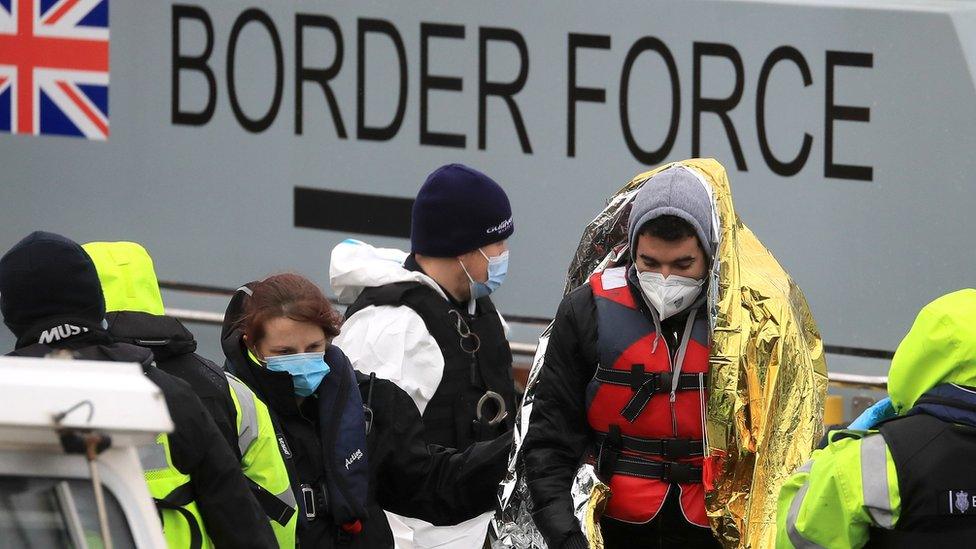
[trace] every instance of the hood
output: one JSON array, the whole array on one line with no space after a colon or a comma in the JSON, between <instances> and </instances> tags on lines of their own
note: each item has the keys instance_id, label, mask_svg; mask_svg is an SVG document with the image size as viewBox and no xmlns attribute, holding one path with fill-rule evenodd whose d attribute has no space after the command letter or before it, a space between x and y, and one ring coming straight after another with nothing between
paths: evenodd
<instances>
[{"instance_id":1,"label":"hood","mask_svg":"<svg viewBox=\"0 0 976 549\"><path fill-rule=\"evenodd\" d=\"M888 390L895 410L900 414L913 407L921 395L940 384L949 383L971 387L976 386L976 289L964 289L939 298L924 307L918 315L912 327L898 347L892 361L889 373Z\"/></svg>"},{"instance_id":2,"label":"hood","mask_svg":"<svg viewBox=\"0 0 976 549\"><path fill-rule=\"evenodd\" d=\"M156 360L161 361L174 357L194 353L197 347L197 343L192 333L177 319L172 317L155 315L137 311L117 311L106 314L107 330L114 340L146 348L152 351Z\"/></svg>"},{"instance_id":3,"label":"hood","mask_svg":"<svg viewBox=\"0 0 976 549\"><path fill-rule=\"evenodd\" d=\"M83 245L84 249L94 262L103 291L106 311L128 311L141 312L153 315L164 315L164 308L152 260L147 251L141 245L131 242L93 242Z\"/></svg>"},{"instance_id":4,"label":"hood","mask_svg":"<svg viewBox=\"0 0 976 549\"><path fill-rule=\"evenodd\" d=\"M637 238L640 230L647 222L662 216L669 215L678 217L689 223L694 229L702 246L710 260L715 255L718 243L716 213L709 186L697 172L679 164L666 169L652 176L642 187L633 201L629 219L628 236L632 258L636 252Z\"/></svg>"},{"instance_id":5,"label":"hood","mask_svg":"<svg viewBox=\"0 0 976 549\"><path fill-rule=\"evenodd\" d=\"M382 286L393 283L410 281L419 282L431 287L443 297L448 299L444 292L434 280L421 272L411 271L402 267L409 254L400 250L389 248L377 248L357 240L347 239L332 250L329 270L331 286L341 304L348 305L354 303L364 288Z\"/></svg>"},{"instance_id":6,"label":"hood","mask_svg":"<svg viewBox=\"0 0 976 549\"><path fill-rule=\"evenodd\" d=\"M243 354L241 349L242 331L238 325L238 321L242 318L246 301L252 292L251 288L259 282L251 281L239 287L231 299L225 311L221 332L221 345L225 355L233 367L243 363ZM234 373L233 369L229 370Z\"/></svg>"},{"instance_id":7,"label":"hood","mask_svg":"<svg viewBox=\"0 0 976 549\"><path fill-rule=\"evenodd\" d=\"M299 412L293 396L293 386L290 373L270 371L254 363L249 357L243 342L243 332L237 323L243 315L246 302L252 292L251 288L258 282L253 281L239 287L229 303L225 312L221 335L221 344L225 357L224 369L239 378L247 385L265 402L279 413L293 414Z\"/></svg>"},{"instance_id":8,"label":"hood","mask_svg":"<svg viewBox=\"0 0 976 549\"><path fill-rule=\"evenodd\" d=\"M77 324L101 324L104 318L105 309L101 286L92 260L79 244L58 234L38 231L30 234L15 245L0 259L0 307L5 323L19 339L27 332L43 324L43 328L49 328L61 323L47 322L54 317L66 317L78 320Z\"/></svg>"}]
</instances>

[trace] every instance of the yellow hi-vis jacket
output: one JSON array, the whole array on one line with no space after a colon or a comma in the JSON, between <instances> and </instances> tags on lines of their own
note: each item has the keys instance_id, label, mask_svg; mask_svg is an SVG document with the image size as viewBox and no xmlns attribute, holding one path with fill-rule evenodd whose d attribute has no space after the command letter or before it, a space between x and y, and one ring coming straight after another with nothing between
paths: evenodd
<instances>
[{"instance_id":1,"label":"yellow hi-vis jacket","mask_svg":"<svg viewBox=\"0 0 976 549\"><path fill-rule=\"evenodd\" d=\"M267 504L269 496L280 502L275 516L270 516L273 530L281 548L295 548L298 515L296 500L292 491L288 472L278 444L278 439L267 406L241 381L227 372L228 380L237 415L238 438L243 473L253 482L252 487L264 491L254 494L267 512L277 506Z\"/></svg>"},{"instance_id":2,"label":"yellow hi-vis jacket","mask_svg":"<svg viewBox=\"0 0 976 549\"><path fill-rule=\"evenodd\" d=\"M139 449L139 455L149 490L159 510L163 525L163 531L168 547L173 548L206 549L214 546L207 535L203 520L196 505L189 475L180 472L173 464L170 452L168 435L160 434L153 445Z\"/></svg>"},{"instance_id":3,"label":"yellow hi-vis jacket","mask_svg":"<svg viewBox=\"0 0 976 549\"><path fill-rule=\"evenodd\" d=\"M234 403L238 443L243 474L251 481L252 492L267 513L279 545L282 549L295 547L298 508L268 408L244 383L227 374L229 396ZM107 312L129 311L161 316L165 312L151 257L140 244L129 242L92 242L83 246L94 262L103 288ZM153 460L144 463L145 475L151 492L161 509L165 536L170 548L194 547L190 535L194 528L186 526L193 519L202 537L201 547L211 547L202 519L186 489L178 490L189 481L189 477L181 473L171 464L166 435L161 435L155 447L144 453ZM166 508L173 506L165 501L174 489L183 499L171 498L182 510Z\"/></svg>"},{"instance_id":4,"label":"yellow hi-vis jacket","mask_svg":"<svg viewBox=\"0 0 976 549\"><path fill-rule=\"evenodd\" d=\"M811 459L797 470L781 489L778 502L776 547L781 549L836 548L861 548L869 542L872 529L896 529L902 516L902 496L896 467L885 439L877 430L834 432L827 447L813 453ZM924 307L896 351L889 370L888 389L895 413L903 416L924 394L941 384L954 384L970 387L976 386L976 289L966 289L943 296Z\"/></svg>"}]
</instances>

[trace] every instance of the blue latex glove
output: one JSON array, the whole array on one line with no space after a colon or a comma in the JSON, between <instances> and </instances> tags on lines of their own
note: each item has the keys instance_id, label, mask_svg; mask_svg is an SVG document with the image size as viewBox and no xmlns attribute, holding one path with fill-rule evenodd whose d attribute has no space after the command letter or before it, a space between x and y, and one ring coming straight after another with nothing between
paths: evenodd
<instances>
[{"instance_id":1,"label":"blue latex glove","mask_svg":"<svg viewBox=\"0 0 976 549\"><path fill-rule=\"evenodd\" d=\"M870 430L883 420L891 418L897 415L892 405L890 396L880 400L868 408L848 426L848 429L855 430Z\"/></svg>"}]
</instances>

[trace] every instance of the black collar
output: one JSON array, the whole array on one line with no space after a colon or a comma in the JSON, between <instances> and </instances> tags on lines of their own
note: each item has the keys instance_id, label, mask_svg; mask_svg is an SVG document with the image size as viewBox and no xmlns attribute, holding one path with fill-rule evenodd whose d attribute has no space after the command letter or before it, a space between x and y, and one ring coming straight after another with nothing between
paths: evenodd
<instances>
[{"instance_id":1,"label":"black collar","mask_svg":"<svg viewBox=\"0 0 976 549\"><path fill-rule=\"evenodd\" d=\"M430 275L426 273L416 260L415 254L411 253L408 256L403 265L406 270L423 274L434 280ZM438 283L438 286L451 304L455 308L463 312L467 312L468 308L467 303L462 303L455 299L449 291Z\"/></svg>"},{"instance_id":2,"label":"black collar","mask_svg":"<svg viewBox=\"0 0 976 549\"><path fill-rule=\"evenodd\" d=\"M198 345L193 336L178 319L171 317L131 311L119 311L107 314L108 331L115 340L151 349L157 360L163 360L171 357L194 353Z\"/></svg>"}]
</instances>

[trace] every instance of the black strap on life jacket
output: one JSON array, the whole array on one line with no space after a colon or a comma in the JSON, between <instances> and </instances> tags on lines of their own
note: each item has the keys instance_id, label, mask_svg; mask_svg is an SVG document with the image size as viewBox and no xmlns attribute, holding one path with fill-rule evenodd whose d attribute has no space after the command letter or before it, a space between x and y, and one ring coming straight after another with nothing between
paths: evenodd
<instances>
[{"instance_id":1,"label":"black strap on life jacket","mask_svg":"<svg viewBox=\"0 0 976 549\"><path fill-rule=\"evenodd\" d=\"M671 372L645 372L643 364L634 364L629 371L598 367L594 377L598 382L629 387L636 392L621 411L621 415L631 422L635 421L656 393L670 392L672 388L673 376ZM708 385L708 374L692 374L679 374L676 390L698 390Z\"/></svg>"},{"instance_id":2,"label":"black strap on life jacket","mask_svg":"<svg viewBox=\"0 0 976 549\"><path fill-rule=\"evenodd\" d=\"M637 452L642 454L659 456L670 459L679 459L703 456L703 440L671 438L653 439L634 437L621 435L617 447L621 450L631 452ZM596 439L598 445L606 444L608 434L598 433Z\"/></svg>"},{"instance_id":3,"label":"black strap on life jacket","mask_svg":"<svg viewBox=\"0 0 976 549\"><path fill-rule=\"evenodd\" d=\"M670 461L652 461L623 451L659 455L671 459L677 459L702 456L702 440L680 439L644 439L622 435L618 425L610 425L608 434L598 433L598 453L595 466L597 475L607 483L614 474L620 474L675 483L700 483L702 479L702 468L690 464Z\"/></svg>"},{"instance_id":4,"label":"black strap on life jacket","mask_svg":"<svg viewBox=\"0 0 976 549\"><path fill-rule=\"evenodd\" d=\"M372 402L373 390L376 378L375 372L371 372L369 375L367 397L364 403L364 414L366 425L366 432L367 436L370 434L373 421L373 415Z\"/></svg>"},{"instance_id":5,"label":"black strap on life jacket","mask_svg":"<svg viewBox=\"0 0 976 549\"><path fill-rule=\"evenodd\" d=\"M176 488L163 498L153 498L162 522L162 510L170 510L179 513L186 521L189 529L190 537L190 542L189 549L202 549L203 537L197 521L193 514L184 507L193 501L195 498L192 486L188 482Z\"/></svg>"},{"instance_id":6,"label":"black strap on life jacket","mask_svg":"<svg viewBox=\"0 0 976 549\"><path fill-rule=\"evenodd\" d=\"M252 480L247 478L248 484L252 494L261 506L267 516L284 527L295 513L295 509L290 506L280 499Z\"/></svg>"},{"instance_id":7,"label":"black strap on life jacket","mask_svg":"<svg viewBox=\"0 0 976 549\"><path fill-rule=\"evenodd\" d=\"M702 468L686 463L663 461L652 461L629 455L621 455L617 461L615 473L625 475L651 479L658 479L665 482L676 483L702 483Z\"/></svg>"}]
</instances>

